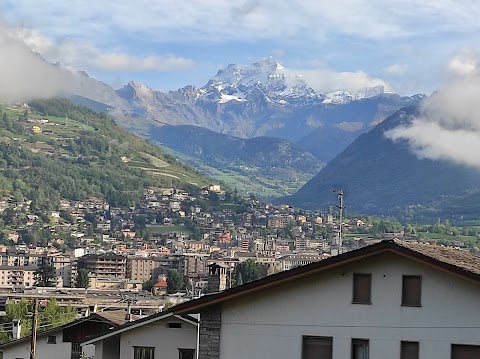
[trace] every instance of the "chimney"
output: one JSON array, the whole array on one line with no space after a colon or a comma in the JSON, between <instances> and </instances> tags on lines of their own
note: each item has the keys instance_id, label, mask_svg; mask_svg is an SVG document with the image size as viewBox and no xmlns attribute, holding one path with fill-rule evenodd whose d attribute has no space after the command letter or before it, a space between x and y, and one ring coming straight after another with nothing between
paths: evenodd
<instances>
[{"instance_id":1,"label":"chimney","mask_svg":"<svg viewBox=\"0 0 480 359\"><path fill-rule=\"evenodd\" d=\"M213 293L225 290L227 282L226 277L227 279L227 267L215 263L208 265L209 269L208 281L207 292L209 293Z\"/></svg>"},{"instance_id":2,"label":"chimney","mask_svg":"<svg viewBox=\"0 0 480 359\"><path fill-rule=\"evenodd\" d=\"M21 328L20 319L14 319L12 325L12 339L20 339L21 335Z\"/></svg>"}]
</instances>

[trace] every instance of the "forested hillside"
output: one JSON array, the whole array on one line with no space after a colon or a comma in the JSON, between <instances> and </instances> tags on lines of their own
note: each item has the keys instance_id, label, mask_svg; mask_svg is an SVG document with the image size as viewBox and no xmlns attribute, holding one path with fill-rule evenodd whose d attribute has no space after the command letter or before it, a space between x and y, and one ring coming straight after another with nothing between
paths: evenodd
<instances>
[{"instance_id":1,"label":"forested hillside","mask_svg":"<svg viewBox=\"0 0 480 359\"><path fill-rule=\"evenodd\" d=\"M60 198L78 200L93 196L104 197L111 205L130 206L138 202L146 186L169 186L174 184L179 187L200 186L209 183L207 178L191 168L180 163L154 146L119 128L112 119L81 106L76 106L63 98L43 101L33 101L27 106L0 106L0 196L13 196L15 200L30 199L34 208L43 209L51 209L56 207Z\"/></svg>"},{"instance_id":2,"label":"forested hillside","mask_svg":"<svg viewBox=\"0 0 480 359\"><path fill-rule=\"evenodd\" d=\"M242 192L255 194L261 197L273 197L294 192L315 175L324 165L312 155L288 140L269 137L258 137L250 139L240 138L218 133L207 129L195 126L165 126L150 129L149 138L181 154L185 161L206 172L212 177L222 181Z\"/></svg>"}]
</instances>

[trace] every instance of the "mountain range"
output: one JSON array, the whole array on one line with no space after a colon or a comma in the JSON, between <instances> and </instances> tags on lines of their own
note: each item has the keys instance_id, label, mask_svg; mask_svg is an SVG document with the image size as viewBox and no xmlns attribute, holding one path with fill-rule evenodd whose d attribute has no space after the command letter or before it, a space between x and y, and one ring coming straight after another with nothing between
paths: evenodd
<instances>
[{"instance_id":1,"label":"mountain range","mask_svg":"<svg viewBox=\"0 0 480 359\"><path fill-rule=\"evenodd\" d=\"M367 131L400 108L418 103L425 96L419 95L403 97L386 91L381 85L351 93L342 90L324 94L318 93L308 85L308 79L287 69L271 57L248 65L238 65L232 64L220 70L200 88L189 85L175 91L161 92L152 89L143 84L132 81L118 90L112 88L89 77L83 72L79 84L73 87L72 92L75 96L72 100L88 106L88 101L94 100L93 106L104 104L110 107L110 112L122 126L148 139L152 129L164 124L175 125L191 125L241 138L268 137L275 137L289 140L315 155L321 162L326 162L342 151L348 143L362 133Z\"/></svg>"},{"instance_id":2,"label":"mountain range","mask_svg":"<svg viewBox=\"0 0 480 359\"><path fill-rule=\"evenodd\" d=\"M225 181L241 190L250 191L268 198L293 193L314 175L319 166L331 160L354 140L400 108L418 103L425 96L421 95L403 97L386 91L382 86L365 88L353 93L342 90L329 93L319 93L309 86L310 79L284 67L273 58L267 58L249 65L232 64L220 70L201 87L188 85L175 91L155 91L143 84L132 81L117 90L90 77L84 72L80 73L68 96L76 103L111 114L122 127L148 140L170 148L175 156L200 168L217 180ZM271 146L273 137L291 142L284 148L295 149L291 154L282 153L286 160L274 170L268 161L259 166L252 156L243 156L242 161L228 160L224 153L227 147L209 146L209 158L197 151L193 154L191 149L196 146L205 146L208 142L219 141L235 147L243 139L255 139L256 149L262 148L263 158ZM192 126L187 132L209 130L195 136L188 137L188 141L201 140L186 147L178 145L186 134L183 127L173 132L171 127L161 130L164 125L175 126ZM293 157L310 158L312 154L317 159L316 164L304 170L285 164ZM160 136L167 131L173 136L180 136L178 141ZM256 168L256 173L246 172L244 168ZM301 149L306 153L299 157L297 151ZM216 134L226 135L221 140ZM220 160L212 162L212 157ZM232 142L232 137L239 139Z\"/></svg>"},{"instance_id":3,"label":"mountain range","mask_svg":"<svg viewBox=\"0 0 480 359\"><path fill-rule=\"evenodd\" d=\"M116 93L129 103L134 112L151 120L147 132L159 122L174 125L193 125L242 138L249 138L265 136L283 138L296 143L316 156L319 160L326 162L345 148L344 136L352 140L400 108L417 103L423 96L402 97L395 94L385 92L381 86L364 90L356 94L351 94L345 91L323 94L316 93L312 88L307 86L305 79L300 75L294 75L273 59L269 58L247 66L231 65L220 71L201 88L187 86L177 91L156 92L143 85L131 82ZM340 130L332 136L331 128ZM330 139L329 144L322 141L326 137ZM319 140L310 140L312 135ZM323 136L323 132L327 132L328 136ZM131 125L124 123L127 128Z\"/></svg>"},{"instance_id":4,"label":"mountain range","mask_svg":"<svg viewBox=\"0 0 480 359\"><path fill-rule=\"evenodd\" d=\"M477 219L480 208L480 171L446 161L417 158L410 149L406 140L394 142L384 136L385 132L401 125L408 125L419 110L416 105L398 111L367 133L360 136L341 153L332 160L314 177L293 195L278 201L305 208L326 208L337 205L337 199L333 189L344 189L345 204L347 212L383 215L389 214L406 220L419 222L446 217L456 221L471 219Z\"/></svg>"},{"instance_id":5,"label":"mountain range","mask_svg":"<svg viewBox=\"0 0 480 359\"><path fill-rule=\"evenodd\" d=\"M287 69L270 57L250 65L230 65L216 74L202 87L187 86L179 90L165 92L155 91L142 84L131 82L117 90L82 73L71 75L72 85L68 96L73 101L113 116L122 127L169 151L177 158L189 163L216 179L248 192L270 197L287 196L277 200L306 208L327 208L337 204L333 189L344 189L346 210L350 212L373 214L390 214L406 220L422 221L446 216L454 220L475 219L480 209L480 176L478 171L448 162L417 158L410 150L406 142L393 142L384 136L385 131L409 122L418 112L418 105L425 96L417 95L404 97L388 92L382 87L365 88L355 93L343 91L321 94L308 86L309 80ZM157 154L152 159L150 150L137 153L133 159L125 155L127 166L149 171L155 176L181 179L185 176L187 184L195 182L190 174L173 174L165 163L181 170L182 166L176 166L172 156ZM109 161L111 144L107 141L103 161ZM78 116L88 124L78 124L78 130L89 126L84 114ZM37 109L40 113L52 115L49 109ZM94 129L85 135L84 140L96 133ZM64 115L63 103L54 105L63 109L60 116ZM118 146L124 153L129 148ZM55 118L59 125L64 119ZM78 110L66 109L69 114ZM59 71L66 71L58 66Z\"/></svg>"}]
</instances>

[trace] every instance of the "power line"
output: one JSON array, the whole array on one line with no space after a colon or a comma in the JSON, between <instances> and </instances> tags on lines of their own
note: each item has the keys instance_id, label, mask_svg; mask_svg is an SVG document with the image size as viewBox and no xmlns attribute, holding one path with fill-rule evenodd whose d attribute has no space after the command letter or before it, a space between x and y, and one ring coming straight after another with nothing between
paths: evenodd
<instances>
[{"instance_id":1,"label":"power line","mask_svg":"<svg viewBox=\"0 0 480 359\"><path fill-rule=\"evenodd\" d=\"M36 341L37 331L38 311L38 300L36 297L34 300L34 308L32 322L32 329L31 344L30 359L35 359L36 351Z\"/></svg>"}]
</instances>

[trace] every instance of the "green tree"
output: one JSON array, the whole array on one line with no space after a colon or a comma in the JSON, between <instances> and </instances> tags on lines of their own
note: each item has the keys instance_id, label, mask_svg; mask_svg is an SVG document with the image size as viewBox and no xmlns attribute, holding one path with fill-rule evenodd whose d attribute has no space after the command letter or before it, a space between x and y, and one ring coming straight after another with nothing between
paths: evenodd
<instances>
[{"instance_id":1,"label":"green tree","mask_svg":"<svg viewBox=\"0 0 480 359\"><path fill-rule=\"evenodd\" d=\"M142 286L142 290L144 290L150 292L152 291L154 284L152 279L148 279L150 280L145 281Z\"/></svg>"},{"instance_id":2,"label":"green tree","mask_svg":"<svg viewBox=\"0 0 480 359\"><path fill-rule=\"evenodd\" d=\"M6 343L7 342L13 339L10 333L6 331L5 330L3 327L0 327L0 344Z\"/></svg>"},{"instance_id":3,"label":"green tree","mask_svg":"<svg viewBox=\"0 0 480 359\"><path fill-rule=\"evenodd\" d=\"M235 269L235 278L240 279L241 277L242 283L247 283L258 279L261 277L260 270L260 265L252 259L249 259L237 265Z\"/></svg>"},{"instance_id":4,"label":"green tree","mask_svg":"<svg viewBox=\"0 0 480 359\"><path fill-rule=\"evenodd\" d=\"M54 297L49 298L47 304L43 308L39 310L39 323L47 323L41 328L39 328L39 331L48 330L53 328L59 326L63 325L72 321L76 318L77 313L75 308L71 306L60 307Z\"/></svg>"},{"instance_id":5,"label":"green tree","mask_svg":"<svg viewBox=\"0 0 480 359\"><path fill-rule=\"evenodd\" d=\"M84 268L80 268L79 270L78 268L76 279L76 287L79 288L88 288L89 284L89 274L88 270Z\"/></svg>"},{"instance_id":6,"label":"green tree","mask_svg":"<svg viewBox=\"0 0 480 359\"><path fill-rule=\"evenodd\" d=\"M36 274L36 279L37 277L35 284L36 286L45 287L55 287L57 279L56 272L54 267L50 265L44 260L39 268L37 269Z\"/></svg>"},{"instance_id":7,"label":"green tree","mask_svg":"<svg viewBox=\"0 0 480 359\"><path fill-rule=\"evenodd\" d=\"M185 287L183 275L177 270L176 269L172 269L167 272L167 291L168 293L172 293L177 292L181 290Z\"/></svg>"},{"instance_id":8,"label":"green tree","mask_svg":"<svg viewBox=\"0 0 480 359\"><path fill-rule=\"evenodd\" d=\"M61 307L58 304L55 298L49 298L46 304L44 306L40 302L38 320L39 324L38 331L40 332L54 328L63 325L72 321L76 318L77 313L75 308L71 306ZM27 336L31 334L32 319L30 313L33 312L33 302L31 301L27 302L27 300L23 298L18 303L12 302L8 302L6 306L6 316L1 317L0 323L10 323L15 319L20 319L22 325L21 332L21 337ZM0 342L10 336L5 334L0 331Z\"/></svg>"}]
</instances>

